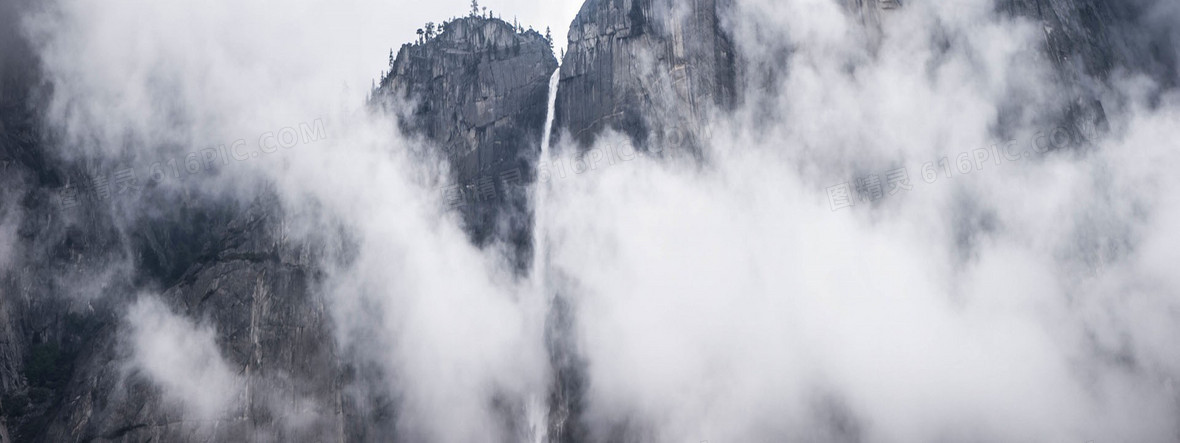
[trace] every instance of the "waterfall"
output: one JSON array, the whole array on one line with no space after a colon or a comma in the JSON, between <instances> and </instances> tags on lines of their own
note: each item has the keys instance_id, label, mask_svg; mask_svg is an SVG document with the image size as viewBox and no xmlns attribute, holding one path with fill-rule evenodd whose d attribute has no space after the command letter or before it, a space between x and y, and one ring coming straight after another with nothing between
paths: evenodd
<instances>
[{"instance_id":1,"label":"waterfall","mask_svg":"<svg viewBox=\"0 0 1180 443\"><path fill-rule=\"evenodd\" d=\"M533 261L530 275L532 279L536 301L542 308L540 312L548 312L551 296L546 285L545 266L548 257L547 244L547 232L545 218L545 205L548 197L550 184L541 182L538 176L533 195L534 224L533 235ZM532 397L525 407L532 443L545 443L548 439L548 421L549 409L546 394ZM550 77L547 115L543 130L538 165L550 161L551 134L555 117L555 108L560 76L560 65Z\"/></svg>"},{"instance_id":2,"label":"waterfall","mask_svg":"<svg viewBox=\"0 0 1180 443\"><path fill-rule=\"evenodd\" d=\"M549 91L547 115L542 136L541 154L543 160L548 153L552 129L555 117L555 108L560 78L560 65L551 76L549 84Z\"/></svg>"},{"instance_id":3,"label":"waterfall","mask_svg":"<svg viewBox=\"0 0 1180 443\"><path fill-rule=\"evenodd\" d=\"M547 254L545 241L547 232L543 215L547 196L549 192L549 183L540 183L539 176L534 193L533 205L535 217L533 235L533 246L534 250L531 275L537 288L543 292L545 280L542 268ZM558 67L550 77L547 115L543 130L538 164L550 161L550 153L551 135L555 118L555 108L560 76L560 67Z\"/></svg>"}]
</instances>

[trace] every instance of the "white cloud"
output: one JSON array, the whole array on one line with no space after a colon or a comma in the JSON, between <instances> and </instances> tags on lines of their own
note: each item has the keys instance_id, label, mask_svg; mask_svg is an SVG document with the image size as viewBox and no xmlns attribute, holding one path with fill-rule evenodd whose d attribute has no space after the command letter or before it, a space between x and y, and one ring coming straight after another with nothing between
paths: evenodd
<instances>
[{"instance_id":1,"label":"white cloud","mask_svg":"<svg viewBox=\"0 0 1180 443\"><path fill-rule=\"evenodd\" d=\"M955 169L958 155L999 143L993 126L1009 96L1040 113L1073 99L1050 81L1051 66L1031 52L1039 36L1032 23L995 17L988 8L941 8L918 1L885 17L883 42L869 55L827 2L745 2L735 21L743 54L757 56L792 47L774 96L750 90L751 105L715 133L705 169L634 161L554 182L543 223L552 230L554 271L571 281L555 291L572 298L577 310L577 332L589 365L589 418L599 433L625 424L653 441L779 441L846 438L888 442L962 440L1015 441L1168 440L1177 433L1175 378L1179 355L1161 345L1177 333L1177 280L1156 270L1174 248L1175 186L1169 172L1176 133L1174 103L1117 118L1117 132L1090 151L1068 151L996 165L989 158L947 178L940 160ZM862 177L905 166L916 189L842 211L832 211L824 188ZM1036 143L1043 119L1015 118L1005 132L1018 135L1019 153ZM920 165L934 163L938 181L925 184ZM936 46L943 35L952 41L946 50Z\"/></svg>"},{"instance_id":2,"label":"white cloud","mask_svg":"<svg viewBox=\"0 0 1180 443\"><path fill-rule=\"evenodd\" d=\"M128 368L143 375L163 392L166 401L183 407L189 418L205 421L223 418L243 401L244 379L223 359L216 341L216 332L211 327L199 325L172 312L155 297L143 297L131 307L125 319L129 329L128 343L132 352Z\"/></svg>"},{"instance_id":3,"label":"white cloud","mask_svg":"<svg viewBox=\"0 0 1180 443\"><path fill-rule=\"evenodd\" d=\"M20 221L19 214L12 213L4 210L4 207L0 207L0 276L9 271L14 262L16 250L18 246L19 239L17 235L17 230ZM5 207L10 203L7 201L0 201ZM6 200L5 196L0 196Z\"/></svg>"}]
</instances>

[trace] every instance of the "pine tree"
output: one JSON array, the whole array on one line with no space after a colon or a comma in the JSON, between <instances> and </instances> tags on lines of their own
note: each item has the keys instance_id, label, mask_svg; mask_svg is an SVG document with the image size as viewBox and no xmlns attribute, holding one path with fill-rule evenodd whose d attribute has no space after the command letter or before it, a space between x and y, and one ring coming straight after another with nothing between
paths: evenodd
<instances>
[{"instance_id":1,"label":"pine tree","mask_svg":"<svg viewBox=\"0 0 1180 443\"><path fill-rule=\"evenodd\" d=\"M420 45L423 41L424 31L422 28L418 28L416 32L419 37L418 41Z\"/></svg>"},{"instance_id":2,"label":"pine tree","mask_svg":"<svg viewBox=\"0 0 1180 443\"><path fill-rule=\"evenodd\" d=\"M472 0L471 5L471 17L476 17L479 13L480 7L477 0Z\"/></svg>"},{"instance_id":3,"label":"pine tree","mask_svg":"<svg viewBox=\"0 0 1180 443\"><path fill-rule=\"evenodd\" d=\"M425 24L425 38L428 40L434 37L435 33L435 25L432 21Z\"/></svg>"},{"instance_id":4,"label":"pine tree","mask_svg":"<svg viewBox=\"0 0 1180 443\"><path fill-rule=\"evenodd\" d=\"M547 41L550 48L552 49L553 45L553 39L552 41L551 31L550 27L547 26L545 36L546 41Z\"/></svg>"}]
</instances>

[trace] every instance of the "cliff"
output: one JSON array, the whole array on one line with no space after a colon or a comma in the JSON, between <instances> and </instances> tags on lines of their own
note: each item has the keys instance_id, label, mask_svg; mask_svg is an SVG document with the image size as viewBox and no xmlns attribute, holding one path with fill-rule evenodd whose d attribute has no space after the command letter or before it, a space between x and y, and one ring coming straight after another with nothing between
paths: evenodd
<instances>
[{"instance_id":1,"label":"cliff","mask_svg":"<svg viewBox=\"0 0 1180 443\"><path fill-rule=\"evenodd\" d=\"M725 0L705 0L688 3L665 0L587 0L570 26L568 48L562 63L554 127L556 131L565 131L583 148L609 127L627 135L636 146L645 147L654 144L692 147L702 125L716 109L727 109L735 106L737 74L733 44L722 28L720 11L727 6Z\"/></svg>"},{"instance_id":2,"label":"cliff","mask_svg":"<svg viewBox=\"0 0 1180 443\"><path fill-rule=\"evenodd\" d=\"M121 221L117 204L83 195L76 207L63 207L59 192L66 185L86 187L92 171L116 167L103 160L82 164L54 157L54 141L40 134L41 82L37 59L21 35L11 35L0 66L1 120L0 160L6 192L0 195L1 258L0 284L0 441L343 441L373 441L394 433L396 413L389 398L363 391L371 371L351 365L347 350L337 349L325 304L312 290L318 281L317 246L287 242L283 207L265 186L253 198L230 200L193 196L144 182L137 205L154 209ZM547 114L548 81L557 65L547 40L537 32L518 32L504 21L471 17L451 22L439 36L403 47L376 96L403 100L411 106L399 115L403 128L432 140L452 161L461 207L476 241L488 241L495 232L507 232L506 240L527 246L530 222L524 193ZM124 317L144 294L158 293L165 310L213 330L216 348L242 386L229 412L199 419L187 415L140 371L131 369L125 341L134 327Z\"/></svg>"},{"instance_id":3,"label":"cliff","mask_svg":"<svg viewBox=\"0 0 1180 443\"><path fill-rule=\"evenodd\" d=\"M308 287L316 281L308 246L283 242L283 210L266 190L247 203L177 194L140 176L138 199L100 199L85 193L94 171L109 171L124 165L110 159L68 160L55 154L62 151L42 117L48 93L37 57L16 23L31 2L0 4L0 198L0 442L143 441L253 441L272 438L282 441L329 441L364 432L359 425L346 428L341 422L355 416L339 393L343 375L322 304ZM186 417L140 372L129 369L125 340L130 328L125 316L141 294L157 294L169 312L210 326L229 365L247 381L241 403L213 425ZM64 203L62 188L83 189L74 205ZM300 435L288 434L293 412L299 412ZM117 203L139 204L151 210L128 213Z\"/></svg>"},{"instance_id":4,"label":"cliff","mask_svg":"<svg viewBox=\"0 0 1180 443\"><path fill-rule=\"evenodd\" d=\"M1141 7L1142 2L1110 2L1098 0L1002 0L997 2L997 9L1002 13L1024 17L1040 22L1044 31L1044 49L1047 55L1059 69L1066 80L1077 81L1079 75L1083 74L1102 81L1108 80L1113 71L1119 68L1150 75L1162 80L1176 77L1173 55L1159 49L1147 30L1142 28L1143 16L1152 12Z\"/></svg>"},{"instance_id":5,"label":"cliff","mask_svg":"<svg viewBox=\"0 0 1180 443\"><path fill-rule=\"evenodd\" d=\"M996 0L993 11L1001 16L1031 21L1038 24L1043 34L1040 40L1040 53L1053 67L1057 82L1065 95L1061 109L1037 111L1052 120L1045 125L1074 128L1073 139L1080 142L1085 136L1076 128L1088 126L1105 130L1107 108L1118 103L1102 103L1111 98L1106 92L1116 74L1142 75L1156 82L1156 92L1176 87L1178 65L1175 52L1164 49L1173 46L1174 31L1171 24L1153 24L1152 16L1160 4L1146 1L1061 0ZM891 11L906 7L906 2L897 0L839 0L875 37L883 20L887 20ZM1009 107L1018 108L1023 97L1014 97ZM1008 127L1002 120L998 127Z\"/></svg>"},{"instance_id":6,"label":"cliff","mask_svg":"<svg viewBox=\"0 0 1180 443\"><path fill-rule=\"evenodd\" d=\"M505 233L503 239L527 249L529 223L523 191L538 154L548 106L549 79L558 66L549 42L536 31L518 32L513 25L498 19L472 16L445 23L441 34L416 43L402 46L376 93L376 98L396 111L402 128L409 133L422 135L436 145L449 159L457 188L448 191L453 204L461 207L468 229L476 243L486 243L497 231Z\"/></svg>"}]
</instances>

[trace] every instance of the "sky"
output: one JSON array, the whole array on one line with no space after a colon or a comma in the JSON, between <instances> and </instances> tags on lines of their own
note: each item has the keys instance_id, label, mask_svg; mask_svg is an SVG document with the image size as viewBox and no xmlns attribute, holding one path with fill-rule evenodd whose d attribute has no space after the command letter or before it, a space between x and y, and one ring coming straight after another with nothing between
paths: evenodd
<instances>
[{"instance_id":1,"label":"sky","mask_svg":"<svg viewBox=\"0 0 1180 443\"><path fill-rule=\"evenodd\" d=\"M563 46L568 27L581 6L582 2L575 0L556 0L550 1L528 0L483 0L479 5L495 12L497 16L511 23L515 16L525 28L531 26L543 33L546 26L551 27L556 43ZM416 38L415 30L427 21L439 22L448 18L466 15L470 8L470 2L461 0L446 0L424 5L416 5L401 9L404 12L393 19L404 39L411 40Z\"/></svg>"},{"instance_id":2,"label":"sky","mask_svg":"<svg viewBox=\"0 0 1180 443\"><path fill-rule=\"evenodd\" d=\"M531 26L543 34L546 27L550 27L554 40L555 53L559 56L564 48L569 25L578 12L582 2L575 0L484 0L479 5L495 12L497 16L512 24L514 16L523 28ZM395 51L403 43L411 42L417 38L416 30L428 22L438 23L452 18L466 15L470 10L470 2L463 0L441 0L443 1L415 2L411 5L401 5L386 9L379 13L364 19L389 24L387 37L383 37ZM370 4L370 2L347 0L344 3ZM384 65L376 65L376 69L380 70Z\"/></svg>"}]
</instances>

